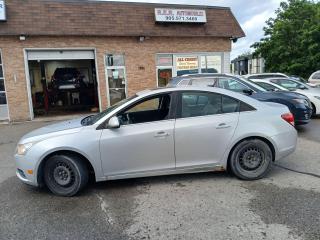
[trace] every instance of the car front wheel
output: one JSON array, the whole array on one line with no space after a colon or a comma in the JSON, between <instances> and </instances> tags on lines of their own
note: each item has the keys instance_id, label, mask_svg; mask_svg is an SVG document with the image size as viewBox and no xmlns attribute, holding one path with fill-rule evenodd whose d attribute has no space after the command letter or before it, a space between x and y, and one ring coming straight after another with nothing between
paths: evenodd
<instances>
[{"instance_id":1,"label":"car front wheel","mask_svg":"<svg viewBox=\"0 0 320 240\"><path fill-rule=\"evenodd\" d=\"M233 174L239 178L245 180L254 180L262 178L268 173L272 166L273 154L271 149L268 144L263 141L259 139L249 139L243 141L236 145L232 152L230 156L229 162L229 166Z\"/></svg>"},{"instance_id":2,"label":"car front wheel","mask_svg":"<svg viewBox=\"0 0 320 240\"><path fill-rule=\"evenodd\" d=\"M86 166L80 158L76 156L70 155L54 155L47 160L44 167L44 180L46 185L54 194L62 196L72 196L76 194L87 184L88 180L88 170Z\"/></svg>"}]
</instances>

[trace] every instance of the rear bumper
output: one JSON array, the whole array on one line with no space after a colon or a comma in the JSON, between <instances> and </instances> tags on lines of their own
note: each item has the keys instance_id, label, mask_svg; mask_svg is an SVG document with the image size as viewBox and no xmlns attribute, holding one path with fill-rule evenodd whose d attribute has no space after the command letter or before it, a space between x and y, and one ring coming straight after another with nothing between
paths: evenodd
<instances>
[{"instance_id":1,"label":"rear bumper","mask_svg":"<svg viewBox=\"0 0 320 240\"><path fill-rule=\"evenodd\" d=\"M283 158L289 155L295 151L297 143L297 132L292 126L292 130L273 136L272 139L273 140L275 144L277 149L275 149L275 160L278 160Z\"/></svg>"},{"instance_id":2,"label":"rear bumper","mask_svg":"<svg viewBox=\"0 0 320 240\"><path fill-rule=\"evenodd\" d=\"M297 108L293 111L291 112L293 113L295 120L295 124L297 125L301 125L309 123L311 119L312 113L312 109L310 108Z\"/></svg>"}]
</instances>

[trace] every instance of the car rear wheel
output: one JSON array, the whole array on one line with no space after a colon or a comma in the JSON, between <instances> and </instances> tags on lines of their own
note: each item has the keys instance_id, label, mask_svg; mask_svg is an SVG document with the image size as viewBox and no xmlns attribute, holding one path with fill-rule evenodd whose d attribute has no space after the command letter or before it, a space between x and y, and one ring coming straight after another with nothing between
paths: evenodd
<instances>
[{"instance_id":1,"label":"car rear wheel","mask_svg":"<svg viewBox=\"0 0 320 240\"><path fill-rule=\"evenodd\" d=\"M263 141L259 139L249 139L241 142L234 148L230 156L229 162L229 166L233 174L239 178L245 180L254 180L262 178L268 173L272 166L273 154L271 149L268 144Z\"/></svg>"},{"instance_id":2,"label":"car rear wheel","mask_svg":"<svg viewBox=\"0 0 320 240\"><path fill-rule=\"evenodd\" d=\"M76 194L87 184L88 180L88 170L86 166L80 158L76 156L70 155L54 155L47 160L44 167L44 180L46 185L54 194L62 196L72 196Z\"/></svg>"}]
</instances>

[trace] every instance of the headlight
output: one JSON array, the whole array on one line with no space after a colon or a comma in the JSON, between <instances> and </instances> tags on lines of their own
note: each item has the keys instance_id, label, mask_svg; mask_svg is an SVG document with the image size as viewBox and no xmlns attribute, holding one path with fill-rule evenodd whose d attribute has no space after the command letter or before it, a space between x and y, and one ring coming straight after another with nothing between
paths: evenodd
<instances>
[{"instance_id":1,"label":"headlight","mask_svg":"<svg viewBox=\"0 0 320 240\"><path fill-rule=\"evenodd\" d=\"M309 104L307 100L303 99L293 99L294 102L306 105L307 106L309 106Z\"/></svg>"},{"instance_id":2,"label":"headlight","mask_svg":"<svg viewBox=\"0 0 320 240\"><path fill-rule=\"evenodd\" d=\"M317 99L320 100L320 96L313 96Z\"/></svg>"},{"instance_id":3,"label":"headlight","mask_svg":"<svg viewBox=\"0 0 320 240\"><path fill-rule=\"evenodd\" d=\"M18 144L16 152L18 155L25 155L28 150L32 147L33 143L28 143L24 144Z\"/></svg>"}]
</instances>

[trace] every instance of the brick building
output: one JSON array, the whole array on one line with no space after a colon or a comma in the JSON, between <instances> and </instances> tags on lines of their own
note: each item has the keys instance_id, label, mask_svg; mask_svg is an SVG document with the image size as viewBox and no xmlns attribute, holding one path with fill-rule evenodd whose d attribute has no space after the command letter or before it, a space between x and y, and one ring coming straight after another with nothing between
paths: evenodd
<instances>
[{"instance_id":1,"label":"brick building","mask_svg":"<svg viewBox=\"0 0 320 240\"><path fill-rule=\"evenodd\" d=\"M231 44L232 40L243 37L244 33L229 8L219 7L172 5L155 4L69 0L7 0L6 2L0 1L0 48L1 52L0 71L0 120L6 119L12 121L28 120L43 116L48 116L81 112L98 111L142 89L165 86L170 77L189 73L208 72L229 72Z\"/></svg>"}]
</instances>

